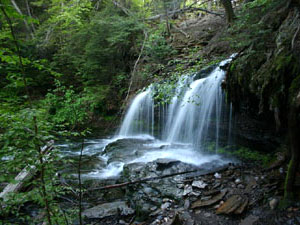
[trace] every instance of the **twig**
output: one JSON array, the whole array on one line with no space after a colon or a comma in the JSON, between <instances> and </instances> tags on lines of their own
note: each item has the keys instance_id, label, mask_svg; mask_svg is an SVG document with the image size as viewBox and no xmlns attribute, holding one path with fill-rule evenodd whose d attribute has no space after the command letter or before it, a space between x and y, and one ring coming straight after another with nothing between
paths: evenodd
<instances>
[{"instance_id":1,"label":"twig","mask_svg":"<svg viewBox=\"0 0 300 225\"><path fill-rule=\"evenodd\" d=\"M300 29L300 24L299 24L295 33L292 40L291 44L291 48L293 51L294 47L294 43L298 33Z\"/></svg>"},{"instance_id":2,"label":"twig","mask_svg":"<svg viewBox=\"0 0 300 225\"><path fill-rule=\"evenodd\" d=\"M134 67L132 71L129 87L127 93L125 100L125 102L127 101L130 93L131 88L137 67L138 64L143 53L144 49L148 36L146 31L144 29L144 39L139 55L134 65Z\"/></svg>"},{"instance_id":3,"label":"twig","mask_svg":"<svg viewBox=\"0 0 300 225\"><path fill-rule=\"evenodd\" d=\"M62 210L66 224L67 225L69 225L68 218L67 220L66 214L64 210Z\"/></svg>"},{"instance_id":4,"label":"twig","mask_svg":"<svg viewBox=\"0 0 300 225\"><path fill-rule=\"evenodd\" d=\"M127 16L131 16L133 14L129 11L131 10L129 10L123 6L123 5L118 2L113 0L114 1L112 1L114 5L121 9Z\"/></svg>"},{"instance_id":5,"label":"twig","mask_svg":"<svg viewBox=\"0 0 300 225\"><path fill-rule=\"evenodd\" d=\"M210 11L203 8L193 7L189 6L189 7L168 12L168 15L173 15L183 13L187 11L192 11L190 12L197 11L201 11L211 14L223 17L224 15L220 13ZM166 16L165 14L158 14L160 15L153 16L146 19L147 20L155 20L160 18Z\"/></svg>"},{"instance_id":6,"label":"twig","mask_svg":"<svg viewBox=\"0 0 300 225\"><path fill-rule=\"evenodd\" d=\"M17 12L22 16L23 16L23 13L22 12L15 1L16 0L11 0L11 2ZM30 34L33 39L34 37L34 35L27 22L26 19L23 19L25 26L27 30Z\"/></svg>"},{"instance_id":7,"label":"twig","mask_svg":"<svg viewBox=\"0 0 300 225\"><path fill-rule=\"evenodd\" d=\"M177 26L173 24L174 29L178 31L183 34L186 38L190 38L190 36L185 32L179 28Z\"/></svg>"}]
</instances>

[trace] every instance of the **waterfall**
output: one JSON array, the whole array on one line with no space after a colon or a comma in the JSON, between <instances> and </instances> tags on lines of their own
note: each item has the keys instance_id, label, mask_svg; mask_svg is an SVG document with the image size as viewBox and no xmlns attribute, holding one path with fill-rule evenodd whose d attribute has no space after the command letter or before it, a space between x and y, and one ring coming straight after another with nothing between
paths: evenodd
<instances>
[{"instance_id":1,"label":"waterfall","mask_svg":"<svg viewBox=\"0 0 300 225\"><path fill-rule=\"evenodd\" d=\"M150 86L147 90L138 94L133 100L125 116L118 134L120 136L125 136L125 137L138 135L143 134L151 134L153 137L154 127L154 102L152 96L152 87Z\"/></svg>"},{"instance_id":2,"label":"waterfall","mask_svg":"<svg viewBox=\"0 0 300 225\"><path fill-rule=\"evenodd\" d=\"M224 97L221 88L221 83L225 75L225 71L220 68L231 60L227 59L219 64L212 72L205 77L200 79L195 79L195 75L183 76L178 82L172 101L168 105L160 104L155 104L153 97L155 90L152 85L142 92L137 95L133 100L125 116L118 134L120 136L134 136L144 134L155 136L159 136L161 140L170 143L181 143L203 147L208 140L214 140L217 149L219 142L220 134L220 126L222 118ZM231 126L228 130L231 132Z\"/></svg>"}]
</instances>

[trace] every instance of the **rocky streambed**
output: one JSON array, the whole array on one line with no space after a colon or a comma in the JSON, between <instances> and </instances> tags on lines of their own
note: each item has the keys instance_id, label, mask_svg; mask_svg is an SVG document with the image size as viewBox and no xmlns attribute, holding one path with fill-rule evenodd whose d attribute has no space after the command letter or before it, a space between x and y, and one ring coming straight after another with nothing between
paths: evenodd
<instances>
[{"instance_id":1,"label":"rocky streambed","mask_svg":"<svg viewBox=\"0 0 300 225\"><path fill-rule=\"evenodd\" d=\"M188 147L184 146L173 146L171 150L167 144L158 143L151 139L123 139L115 141L105 147L97 146L103 150L93 155L85 154L83 158L83 182L84 189L83 198L83 215L85 224L168 224L172 225L185 224L239 224L243 225L260 224L300 224L300 217L299 204L284 210L278 210L280 200L283 193L283 186L286 167L277 167L267 170L252 162L238 162L222 158L214 155L195 155L194 162L190 157ZM76 187L76 179L65 180L68 185ZM107 177L96 176L115 169L118 173L106 173ZM186 154L180 154L182 150L186 150ZM95 157L101 163L95 163ZM174 154L167 153L172 150ZM90 144L86 147L92 148ZM199 164L194 163L199 160Z\"/></svg>"}]
</instances>

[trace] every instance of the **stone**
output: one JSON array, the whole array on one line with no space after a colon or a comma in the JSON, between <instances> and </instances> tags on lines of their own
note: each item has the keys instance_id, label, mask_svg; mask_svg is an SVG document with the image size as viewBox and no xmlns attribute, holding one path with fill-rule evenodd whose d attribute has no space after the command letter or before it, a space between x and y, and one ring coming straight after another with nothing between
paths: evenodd
<instances>
[{"instance_id":1,"label":"stone","mask_svg":"<svg viewBox=\"0 0 300 225\"><path fill-rule=\"evenodd\" d=\"M213 197L209 195L207 196L205 196L201 197L201 200L205 201L211 199Z\"/></svg>"},{"instance_id":2,"label":"stone","mask_svg":"<svg viewBox=\"0 0 300 225\"><path fill-rule=\"evenodd\" d=\"M180 161L178 160L170 159L160 158L155 161L157 165L157 170L164 170L173 166L180 163Z\"/></svg>"},{"instance_id":3,"label":"stone","mask_svg":"<svg viewBox=\"0 0 300 225\"><path fill-rule=\"evenodd\" d=\"M167 198L163 198L163 202L165 203L166 202L171 202L171 200Z\"/></svg>"},{"instance_id":4,"label":"stone","mask_svg":"<svg viewBox=\"0 0 300 225\"><path fill-rule=\"evenodd\" d=\"M214 177L217 179L221 179L222 176L220 175L222 174L216 173L215 172Z\"/></svg>"},{"instance_id":5,"label":"stone","mask_svg":"<svg viewBox=\"0 0 300 225\"><path fill-rule=\"evenodd\" d=\"M249 216L244 219L243 219L239 225L252 225L257 221L259 220L259 217L253 215L249 215Z\"/></svg>"},{"instance_id":6,"label":"stone","mask_svg":"<svg viewBox=\"0 0 300 225\"><path fill-rule=\"evenodd\" d=\"M189 196L196 196L197 197L201 195L201 192L197 192L193 191L190 193L189 192Z\"/></svg>"},{"instance_id":7,"label":"stone","mask_svg":"<svg viewBox=\"0 0 300 225\"><path fill-rule=\"evenodd\" d=\"M245 209L248 204L248 199L246 196L238 195L233 195L228 199L217 209L216 214L241 214Z\"/></svg>"},{"instance_id":8,"label":"stone","mask_svg":"<svg viewBox=\"0 0 300 225\"><path fill-rule=\"evenodd\" d=\"M214 184L216 185L213 186L213 189L215 189L221 186L221 183L218 182Z\"/></svg>"},{"instance_id":9,"label":"stone","mask_svg":"<svg viewBox=\"0 0 300 225\"><path fill-rule=\"evenodd\" d=\"M82 214L83 217L86 217L90 219L101 219L110 216L115 216L120 214L123 216L131 215L135 212L132 208L128 207L125 201L116 201L118 202L105 203L85 210Z\"/></svg>"},{"instance_id":10,"label":"stone","mask_svg":"<svg viewBox=\"0 0 300 225\"><path fill-rule=\"evenodd\" d=\"M203 191L203 195L207 196L212 195L214 195L220 193L220 190L212 190L204 192Z\"/></svg>"},{"instance_id":11,"label":"stone","mask_svg":"<svg viewBox=\"0 0 300 225\"><path fill-rule=\"evenodd\" d=\"M193 187L199 188L200 189L204 189L207 185L207 184L200 180L201 181L193 181L192 186Z\"/></svg>"},{"instance_id":12,"label":"stone","mask_svg":"<svg viewBox=\"0 0 300 225\"><path fill-rule=\"evenodd\" d=\"M167 202L163 204L162 203L161 208L162 210L166 210L166 209L170 208L171 204L170 202Z\"/></svg>"},{"instance_id":13,"label":"stone","mask_svg":"<svg viewBox=\"0 0 300 225\"><path fill-rule=\"evenodd\" d=\"M241 182L241 181L238 177L235 181L236 184L240 184Z\"/></svg>"},{"instance_id":14,"label":"stone","mask_svg":"<svg viewBox=\"0 0 300 225\"><path fill-rule=\"evenodd\" d=\"M203 207L212 205L223 199L224 196L226 195L227 191L225 188L224 190L222 190L219 194L208 200L199 200L193 203L191 207L193 209L200 207Z\"/></svg>"},{"instance_id":15,"label":"stone","mask_svg":"<svg viewBox=\"0 0 300 225\"><path fill-rule=\"evenodd\" d=\"M183 189L184 188L184 184L180 183L181 184L177 184L177 186L179 189Z\"/></svg>"},{"instance_id":16,"label":"stone","mask_svg":"<svg viewBox=\"0 0 300 225\"><path fill-rule=\"evenodd\" d=\"M190 206L190 202L187 198L184 202L184 209L188 209Z\"/></svg>"},{"instance_id":17,"label":"stone","mask_svg":"<svg viewBox=\"0 0 300 225\"><path fill-rule=\"evenodd\" d=\"M245 186L243 184L239 184L238 183L237 188L241 189L245 189Z\"/></svg>"},{"instance_id":18,"label":"stone","mask_svg":"<svg viewBox=\"0 0 300 225\"><path fill-rule=\"evenodd\" d=\"M119 224L122 225L128 224L124 221L122 220L121 220L119 220Z\"/></svg>"},{"instance_id":19,"label":"stone","mask_svg":"<svg viewBox=\"0 0 300 225\"><path fill-rule=\"evenodd\" d=\"M193 191L192 186L188 185L185 185L184 189L183 196L185 196L192 192Z\"/></svg>"},{"instance_id":20,"label":"stone","mask_svg":"<svg viewBox=\"0 0 300 225\"><path fill-rule=\"evenodd\" d=\"M273 210L276 208L279 202L279 200L275 198L273 198L269 203L270 208Z\"/></svg>"},{"instance_id":21,"label":"stone","mask_svg":"<svg viewBox=\"0 0 300 225\"><path fill-rule=\"evenodd\" d=\"M157 206L154 206L149 209L152 211L153 211L157 210Z\"/></svg>"},{"instance_id":22,"label":"stone","mask_svg":"<svg viewBox=\"0 0 300 225\"><path fill-rule=\"evenodd\" d=\"M209 212L205 213L204 212L204 217L211 217L211 213L207 213Z\"/></svg>"}]
</instances>

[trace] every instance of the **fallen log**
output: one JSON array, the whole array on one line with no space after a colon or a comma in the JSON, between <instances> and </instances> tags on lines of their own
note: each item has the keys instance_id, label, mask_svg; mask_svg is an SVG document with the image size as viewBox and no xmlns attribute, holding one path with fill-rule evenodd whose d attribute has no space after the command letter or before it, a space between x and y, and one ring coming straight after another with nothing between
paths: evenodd
<instances>
[{"instance_id":1,"label":"fallen log","mask_svg":"<svg viewBox=\"0 0 300 225\"><path fill-rule=\"evenodd\" d=\"M189 171L179 172L165 175L154 177L150 177L133 181L126 182L118 184L110 185L107 186L90 189L87 190L87 192L91 191L102 190L117 188L135 184L143 183L155 180L167 178L179 175L187 174L191 173L195 173L195 176L209 175L217 172L221 172L227 169L230 165L231 164L227 164L227 165L210 170L206 170L202 168L197 169Z\"/></svg>"},{"instance_id":2,"label":"fallen log","mask_svg":"<svg viewBox=\"0 0 300 225\"><path fill-rule=\"evenodd\" d=\"M15 182L13 183L8 184L0 194L0 198L1 198L5 201L7 201L10 193L16 193L20 191L24 186L24 185L28 180L32 179L35 174L36 174L37 170L36 166L32 165L24 168L15 178ZM54 141L52 140L51 139L43 148L42 146L41 153L44 155L48 154L53 148Z\"/></svg>"}]
</instances>

